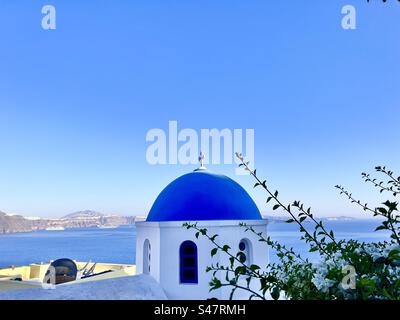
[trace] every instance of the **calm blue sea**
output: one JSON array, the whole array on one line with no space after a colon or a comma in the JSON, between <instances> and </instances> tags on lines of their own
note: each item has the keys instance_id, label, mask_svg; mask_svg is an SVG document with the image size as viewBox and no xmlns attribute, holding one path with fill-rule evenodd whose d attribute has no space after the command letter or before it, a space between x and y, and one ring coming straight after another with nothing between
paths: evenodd
<instances>
[{"instance_id":1,"label":"calm blue sea","mask_svg":"<svg viewBox=\"0 0 400 320\"><path fill-rule=\"evenodd\" d=\"M100 229L96 228L78 229L70 229L62 231L42 231L5 235L0 235L0 267L15 265L24 265L37 262L45 262L65 257L82 261L125 263L135 263L135 248L136 232L134 226L124 226L114 229ZM362 241L378 241L388 239L387 232L373 232L379 221L359 220L353 221L344 221L326 222L327 227L333 229L338 238L356 239ZM271 223L268 227L268 231L272 238L294 248L305 256L313 258L312 254L308 253L307 247L303 242L299 241L300 235L295 225L283 223ZM271 261L275 261L274 255L270 254Z\"/></svg>"}]
</instances>

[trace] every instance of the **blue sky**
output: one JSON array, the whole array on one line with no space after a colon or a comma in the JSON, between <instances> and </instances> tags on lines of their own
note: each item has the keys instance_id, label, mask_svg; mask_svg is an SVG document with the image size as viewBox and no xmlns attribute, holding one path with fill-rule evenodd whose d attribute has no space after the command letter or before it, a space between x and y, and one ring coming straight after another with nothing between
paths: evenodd
<instances>
[{"instance_id":1,"label":"blue sky","mask_svg":"<svg viewBox=\"0 0 400 320\"><path fill-rule=\"evenodd\" d=\"M343 215L364 216L336 192L333 185L342 184L352 190L355 195L374 205L385 199L360 180L360 172L373 170L375 165L386 165L399 172L400 77L400 3L354 0L342 1L103 1L28 1L2 0L0 4L0 152L0 210L34 216L60 216L77 210L90 209L119 214L146 214L158 193L174 178L194 169L193 165L150 166L146 161L146 132L153 128L168 129L168 120L177 120L179 128L231 128L255 128L255 159L257 170L280 193L283 201L302 200L314 208L315 213L324 216ZM234 176L234 165L218 165L210 168L230 176L247 188L263 213L272 211L264 205L264 194L259 190L252 190L253 181L249 176ZM41 7L52 3L57 9L57 30L44 31L41 27ZM357 11L357 30L341 29L341 7L346 4L353 4Z\"/></svg>"}]
</instances>

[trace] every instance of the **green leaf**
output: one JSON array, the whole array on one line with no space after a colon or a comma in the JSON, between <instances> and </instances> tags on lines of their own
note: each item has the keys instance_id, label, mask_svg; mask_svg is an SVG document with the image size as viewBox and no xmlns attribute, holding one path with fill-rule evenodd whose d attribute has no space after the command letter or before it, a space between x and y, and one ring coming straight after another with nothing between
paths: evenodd
<instances>
[{"instance_id":1,"label":"green leaf","mask_svg":"<svg viewBox=\"0 0 400 320\"><path fill-rule=\"evenodd\" d=\"M387 230L388 228L386 226L382 225L380 226L379 226L374 230L376 231L383 230Z\"/></svg>"},{"instance_id":2,"label":"green leaf","mask_svg":"<svg viewBox=\"0 0 400 320\"><path fill-rule=\"evenodd\" d=\"M246 255L242 252L238 252L236 255L240 262L244 263L246 260Z\"/></svg>"},{"instance_id":3,"label":"green leaf","mask_svg":"<svg viewBox=\"0 0 400 320\"><path fill-rule=\"evenodd\" d=\"M266 188L266 183L267 183L265 179L262 184L263 187Z\"/></svg>"},{"instance_id":4,"label":"green leaf","mask_svg":"<svg viewBox=\"0 0 400 320\"><path fill-rule=\"evenodd\" d=\"M215 241L215 240L218 236L218 234L215 234L211 237L210 238L211 241Z\"/></svg>"},{"instance_id":5,"label":"green leaf","mask_svg":"<svg viewBox=\"0 0 400 320\"><path fill-rule=\"evenodd\" d=\"M235 276L237 276L241 274L245 274L246 268L243 266L239 266L235 269L234 274L235 272Z\"/></svg>"},{"instance_id":6,"label":"green leaf","mask_svg":"<svg viewBox=\"0 0 400 320\"><path fill-rule=\"evenodd\" d=\"M281 205L277 204L273 206L273 210L275 210L279 208L280 206Z\"/></svg>"},{"instance_id":7,"label":"green leaf","mask_svg":"<svg viewBox=\"0 0 400 320\"><path fill-rule=\"evenodd\" d=\"M251 270L254 271L258 270L261 268L257 265L252 264L250 267Z\"/></svg>"},{"instance_id":8,"label":"green leaf","mask_svg":"<svg viewBox=\"0 0 400 320\"><path fill-rule=\"evenodd\" d=\"M391 296L385 288L383 288L383 292L384 296L390 300L395 300L397 299L392 296L392 294Z\"/></svg>"},{"instance_id":9,"label":"green leaf","mask_svg":"<svg viewBox=\"0 0 400 320\"><path fill-rule=\"evenodd\" d=\"M380 207L376 209L378 210L378 211L383 214L387 214L387 210L384 208Z\"/></svg>"},{"instance_id":10,"label":"green leaf","mask_svg":"<svg viewBox=\"0 0 400 320\"><path fill-rule=\"evenodd\" d=\"M388 255L388 259L395 260L399 260L400 258L400 253L399 249L394 249L390 251Z\"/></svg>"},{"instance_id":11,"label":"green leaf","mask_svg":"<svg viewBox=\"0 0 400 320\"><path fill-rule=\"evenodd\" d=\"M278 287L274 287L271 292L271 296L274 300L278 300L280 296L280 291Z\"/></svg>"},{"instance_id":12,"label":"green leaf","mask_svg":"<svg viewBox=\"0 0 400 320\"><path fill-rule=\"evenodd\" d=\"M213 248L211 251L211 255L213 258L214 254L215 256L218 250L218 248Z\"/></svg>"},{"instance_id":13,"label":"green leaf","mask_svg":"<svg viewBox=\"0 0 400 320\"><path fill-rule=\"evenodd\" d=\"M261 278L260 281L261 290L262 289L264 289L267 285L267 280L265 278Z\"/></svg>"},{"instance_id":14,"label":"green leaf","mask_svg":"<svg viewBox=\"0 0 400 320\"><path fill-rule=\"evenodd\" d=\"M233 268L234 262L235 261L234 257L230 257L229 259L231 268Z\"/></svg>"},{"instance_id":15,"label":"green leaf","mask_svg":"<svg viewBox=\"0 0 400 320\"><path fill-rule=\"evenodd\" d=\"M214 281L213 288L214 290L220 288L222 285L221 281L219 279L215 278L214 277Z\"/></svg>"}]
</instances>

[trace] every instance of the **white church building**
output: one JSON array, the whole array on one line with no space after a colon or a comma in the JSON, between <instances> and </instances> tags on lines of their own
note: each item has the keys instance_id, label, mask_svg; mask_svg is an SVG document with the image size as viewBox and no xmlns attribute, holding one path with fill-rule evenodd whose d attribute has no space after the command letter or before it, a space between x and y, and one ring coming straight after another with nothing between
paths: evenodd
<instances>
[{"instance_id":1,"label":"white church building","mask_svg":"<svg viewBox=\"0 0 400 320\"><path fill-rule=\"evenodd\" d=\"M184 175L171 182L159 195L155 201L145 221L137 222L136 259L137 273L149 274L160 284L169 299L207 299L211 298L228 299L232 288L227 286L211 292L209 284L212 278L212 272L206 272L206 267L218 262L222 265L229 265L229 258L225 253L220 251L212 257L211 252L214 246L211 241L201 235L196 239L194 229L187 229L182 226L184 222L198 223L198 227L207 229L209 235L218 234L217 240L220 245L230 245L232 253L236 254L240 249L245 255L246 259L245 263L249 265L254 264L264 267L268 264L268 247L251 232L247 232L239 225L242 221L251 226L258 232L266 233L267 221L263 219L255 203L244 189L237 183L226 176L213 173L202 166L192 172ZM248 292L237 290L233 297L237 299L244 299L248 298ZM220 273L220 279L224 280L225 274ZM257 282L254 288L260 288Z\"/></svg>"}]
</instances>

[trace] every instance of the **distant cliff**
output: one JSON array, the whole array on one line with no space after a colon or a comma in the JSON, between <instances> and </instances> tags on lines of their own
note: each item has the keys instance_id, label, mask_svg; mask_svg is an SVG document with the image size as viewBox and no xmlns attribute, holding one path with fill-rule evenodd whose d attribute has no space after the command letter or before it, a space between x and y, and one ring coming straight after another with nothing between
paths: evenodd
<instances>
[{"instance_id":1,"label":"distant cliff","mask_svg":"<svg viewBox=\"0 0 400 320\"><path fill-rule=\"evenodd\" d=\"M61 218L53 219L32 219L26 218L20 215L8 215L5 213L0 211L0 234L20 232L29 232L39 230L60 228L74 228L97 227L116 227L120 225L127 225L134 224L135 220L134 216L107 215L97 212L89 210L72 213Z\"/></svg>"},{"instance_id":2,"label":"distant cliff","mask_svg":"<svg viewBox=\"0 0 400 320\"><path fill-rule=\"evenodd\" d=\"M270 222L277 223L286 223L286 222L289 218L290 217L279 215L275 216L263 215L263 218L269 220ZM337 216L335 217L319 217L318 219L322 220L323 221L351 221L355 220L355 218L346 216Z\"/></svg>"},{"instance_id":3,"label":"distant cliff","mask_svg":"<svg viewBox=\"0 0 400 320\"><path fill-rule=\"evenodd\" d=\"M3 233L24 232L28 232L34 230L34 227L32 223L33 221L26 219L23 217L19 215L15 215L11 216L6 214L6 213L0 211L0 234Z\"/></svg>"}]
</instances>

